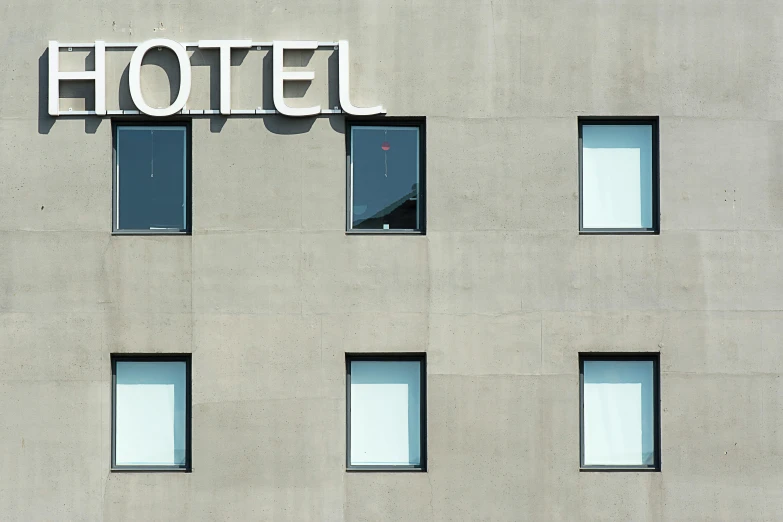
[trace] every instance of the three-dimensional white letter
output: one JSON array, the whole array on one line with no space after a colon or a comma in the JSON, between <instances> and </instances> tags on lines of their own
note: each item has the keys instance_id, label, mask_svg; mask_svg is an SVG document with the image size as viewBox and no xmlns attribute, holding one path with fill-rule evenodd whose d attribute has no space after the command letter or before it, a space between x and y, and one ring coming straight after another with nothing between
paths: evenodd
<instances>
[{"instance_id":1,"label":"three-dimensional white letter","mask_svg":"<svg viewBox=\"0 0 783 522\"><path fill-rule=\"evenodd\" d=\"M205 49L219 49L220 55L220 113L223 115L229 115L231 110L231 84L230 67L231 49L236 48L247 49L251 47L251 40L199 40L198 47Z\"/></svg>"},{"instance_id":2,"label":"three-dimensional white letter","mask_svg":"<svg viewBox=\"0 0 783 522\"><path fill-rule=\"evenodd\" d=\"M318 106L303 108L293 108L286 105L284 98L283 91L284 81L312 81L315 77L314 72L310 71L296 72L283 72L283 60L284 50L288 49L307 50L314 50L318 48L318 43L315 41L273 41L273 98L275 109L283 115L292 116L312 116L320 113L322 107Z\"/></svg>"},{"instance_id":3,"label":"three-dimensional white letter","mask_svg":"<svg viewBox=\"0 0 783 522\"><path fill-rule=\"evenodd\" d=\"M49 41L49 90L48 111L51 116L60 116L59 101L59 82L67 80L89 80L95 82L95 114L102 116L106 115L105 88L105 41L96 41L94 47L94 70L79 72L59 72L59 52L60 46L57 41Z\"/></svg>"},{"instance_id":4,"label":"three-dimensional white letter","mask_svg":"<svg viewBox=\"0 0 783 522\"><path fill-rule=\"evenodd\" d=\"M185 48L177 42L167 39L153 39L142 43L135 49L132 55L129 68L129 83L131 98L138 109L147 115L160 117L171 115L183 109L191 91L191 78L190 61ZM144 100L141 90L140 76L142 60L147 51L154 47L164 47L173 51L178 59L180 70L180 82L178 95L174 102L168 107L159 109L150 107Z\"/></svg>"}]
</instances>

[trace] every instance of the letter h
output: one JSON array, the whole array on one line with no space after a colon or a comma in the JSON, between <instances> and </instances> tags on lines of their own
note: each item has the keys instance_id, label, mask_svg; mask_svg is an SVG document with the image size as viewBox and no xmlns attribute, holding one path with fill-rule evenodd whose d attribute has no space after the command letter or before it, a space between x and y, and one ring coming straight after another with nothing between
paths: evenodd
<instances>
[{"instance_id":1,"label":"letter h","mask_svg":"<svg viewBox=\"0 0 783 522\"><path fill-rule=\"evenodd\" d=\"M96 41L94 45L95 59L94 71L60 72L59 67L59 52L61 45L56 41L49 41L49 94L48 107L49 115L54 116L60 115L59 101L60 97L59 81L76 80L82 81L87 80L95 82L95 113L102 116L106 115L105 86L105 41Z\"/></svg>"}]
</instances>

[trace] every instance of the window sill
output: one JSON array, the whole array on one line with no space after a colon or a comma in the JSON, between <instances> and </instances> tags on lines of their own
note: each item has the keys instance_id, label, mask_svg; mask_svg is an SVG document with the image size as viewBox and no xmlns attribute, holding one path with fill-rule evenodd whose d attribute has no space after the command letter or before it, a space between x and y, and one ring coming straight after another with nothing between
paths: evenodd
<instances>
[{"instance_id":1,"label":"window sill","mask_svg":"<svg viewBox=\"0 0 783 522\"><path fill-rule=\"evenodd\" d=\"M647 229L579 229L579 235L658 235L661 233L657 230Z\"/></svg>"},{"instance_id":2,"label":"window sill","mask_svg":"<svg viewBox=\"0 0 783 522\"><path fill-rule=\"evenodd\" d=\"M151 472L176 473L191 473L192 469L188 468L174 467L151 467L137 466L129 467L112 467L110 471L113 472L129 472L133 473L138 472L142 472L146 473Z\"/></svg>"},{"instance_id":3,"label":"window sill","mask_svg":"<svg viewBox=\"0 0 783 522\"><path fill-rule=\"evenodd\" d=\"M362 230L352 229L350 230L346 230L346 235L413 235L422 236L426 234L422 231L418 230L410 230L406 229L394 230L374 229Z\"/></svg>"},{"instance_id":4,"label":"window sill","mask_svg":"<svg viewBox=\"0 0 783 522\"><path fill-rule=\"evenodd\" d=\"M112 236L139 236L143 235L168 236L191 236L191 231L186 231L174 229L159 229L155 230L112 230Z\"/></svg>"},{"instance_id":5,"label":"window sill","mask_svg":"<svg viewBox=\"0 0 783 522\"><path fill-rule=\"evenodd\" d=\"M426 473L426 468L419 466L416 467L412 466L350 466L346 468L346 472L403 472Z\"/></svg>"},{"instance_id":6,"label":"window sill","mask_svg":"<svg viewBox=\"0 0 783 522\"><path fill-rule=\"evenodd\" d=\"M592 467L580 467L579 471L582 472L650 472L661 472L660 468L656 467L617 466L594 466Z\"/></svg>"}]
</instances>

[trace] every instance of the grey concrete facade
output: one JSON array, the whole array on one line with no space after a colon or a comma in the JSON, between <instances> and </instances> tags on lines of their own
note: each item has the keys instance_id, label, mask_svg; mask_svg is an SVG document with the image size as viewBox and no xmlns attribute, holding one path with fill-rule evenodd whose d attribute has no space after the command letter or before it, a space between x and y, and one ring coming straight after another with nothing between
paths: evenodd
<instances>
[{"instance_id":1,"label":"grey concrete facade","mask_svg":"<svg viewBox=\"0 0 783 522\"><path fill-rule=\"evenodd\" d=\"M0 8L0 515L2 521L212 521L336 522L491 521L768 521L783 520L783 280L780 276L783 221L783 3L772 1L640 0L420 2L342 0L338 2L146 2L7 0ZM350 40L353 98L357 105L385 104L390 116L426 116L428 163L426 236L358 236L345 234L345 118L193 118L193 234L185 237L112 237L111 121L92 117L51 119L46 113L46 41L140 41L158 37L184 41L221 38ZM345 471L345 352L427 352L428 468L427 473L350 473ZM578 354L586 351L661 352L661 471L654 473L580 473ZM111 353L193 353L193 473L111 473ZM660 236L587 236L578 234L578 116L660 116ZM236 69L234 105L240 107L271 96L257 84L268 65L252 51ZM216 105L216 56L195 55L193 105ZM130 108L122 77L126 58L107 58L109 107ZM328 54L316 53L310 63L318 78L302 100L327 96ZM170 94L163 70L150 65L149 99Z\"/></svg>"}]
</instances>

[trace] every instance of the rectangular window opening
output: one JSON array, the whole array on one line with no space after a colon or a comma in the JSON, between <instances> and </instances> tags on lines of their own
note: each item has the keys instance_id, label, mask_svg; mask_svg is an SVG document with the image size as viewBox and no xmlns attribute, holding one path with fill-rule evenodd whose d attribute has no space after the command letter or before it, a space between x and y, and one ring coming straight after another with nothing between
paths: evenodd
<instances>
[{"instance_id":1,"label":"rectangular window opening","mask_svg":"<svg viewBox=\"0 0 783 522\"><path fill-rule=\"evenodd\" d=\"M137 234L188 234L190 229L190 123L168 123L144 124L124 123L114 125L113 232Z\"/></svg>"},{"instance_id":2,"label":"rectangular window opening","mask_svg":"<svg viewBox=\"0 0 783 522\"><path fill-rule=\"evenodd\" d=\"M149 471L190 471L191 394L190 355L151 355L147 356L112 356L112 470Z\"/></svg>"},{"instance_id":3,"label":"rectangular window opening","mask_svg":"<svg viewBox=\"0 0 783 522\"><path fill-rule=\"evenodd\" d=\"M347 469L371 471L426 471L426 372L424 355L401 354L397 355L350 355L346 357L347 377Z\"/></svg>"},{"instance_id":4,"label":"rectangular window opening","mask_svg":"<svg viewBox=\"0 0 783 522\"><path fill-rule=\"evenodd\" d=\"M582 470L631 470L660 471L660 428L659 353L642 354L580 354L580 465Z\"/></svg>"},{"instance_id":5,"label":"rectangular window opening","mask_svg":"<svg viewBox=\"0 0 783 522\"><path fill-rule=\"evenodd\" d=\"M370 233L424 233L425 213L425 157L424 120L386 120L379 122L348 122L347 137L348 190L347 207L347 231Z\"/></svg>"},{"instance_id":6,"label":"rectangular window opening","mask_svg":"<svg viewBox=\"0 0 783 522\"><path fill-rule=\"evenodd\" d=\"M658 118L579 118L580 233L659 233L659 177Z\"/></svg>"}]
</instances>

